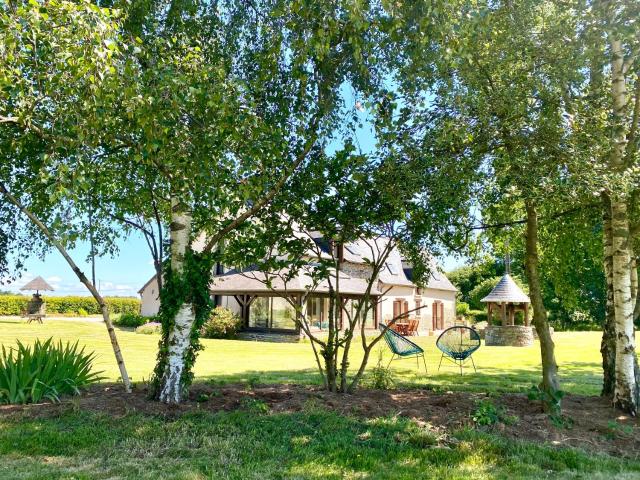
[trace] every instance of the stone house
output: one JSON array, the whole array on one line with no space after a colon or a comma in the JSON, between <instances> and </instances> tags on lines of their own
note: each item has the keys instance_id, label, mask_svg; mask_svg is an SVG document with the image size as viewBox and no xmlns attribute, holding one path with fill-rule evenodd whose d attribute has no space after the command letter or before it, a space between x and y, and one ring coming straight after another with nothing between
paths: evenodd
<instances>
[{"instance_id":1,"label":"stone house","mask_svg":"<svg viewBox=\"0 0 640 480\"><path fill-rule=\"evenodd\" d=\"M329 309L329 285L323 281L310 290L311 280L307 273L299 273L293 276L281 271L277 276L254 270L239 271L218 265L210 285L210 291L216 305L225 307L237 313L242 319L246 333L255 333L257 337L271 334L297 336L301 333L296 321L296 311L283 296L295 299L306 314L307 320L313 329L320 331L326 329ZM398 249L393 248L369 294L375 305L364 320L366 329L377 329L379 324L406 312L409 318L419 319L418 335L426 335L441 331L455 323L456 289L434 263L428 284L421 288L414 284L411 265L404 261ZM372 271L367 261L384 247L385 238L374 241L361 240L336 247L335 256L340 259L340 290L345 302L345 308L353 312L365 294ZM139 291L142 302L142 315L149 316L156 314L159 307L157 283L154 276ZM317 246L315 253L309 253L309 261L313 261L315 255L330 256L329 243L317 235L312 238ZM271 281L270 288L266 284L267 276Z\"/></svg>"}]
</instances>

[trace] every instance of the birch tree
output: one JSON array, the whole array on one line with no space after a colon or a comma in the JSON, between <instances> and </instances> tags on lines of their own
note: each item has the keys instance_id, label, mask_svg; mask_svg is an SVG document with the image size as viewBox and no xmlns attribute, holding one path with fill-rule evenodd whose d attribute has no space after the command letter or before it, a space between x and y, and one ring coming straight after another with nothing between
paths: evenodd
<instances>
[{"instance_id":1,"label":"birch tree","mask_svg":"<svg viewBox=\"0 0 640 480\"><path fill-rule=\"evenodd\" d=\"M142 9L129 8L125 30L135 43L129 86L123 90L118 106L123 115L116 121L106 126L125 148L111 151L103 159L124 175L142 170L157 172L157 199L171 238L170 258L163 272L160 317L164 326L153 383L154 396L165 403L180 403L192 378L192 369L199 346L198 333L211 308L208 291L212 263L226 237L245 230L248 222L271 204L288 181L314 154L339 123L340 88L346 81L359 85L367 83L367 10L354 9L349 3L320 2L312 9L291 2L209 3L186 5L176 1L167 11L163 2L151 2ZM139 209L129 200L117 208L121 220Z\"/></svg>"},{"instance_id":2,"label":"birch tree","mask_svg":"<svg viewBox=\"0 0 640 480\"><path fill-rule=\"evenodd\" d=\"M606 208L611 210L606 216L611 225L606 231L609 236L605 242L605 261L609 271L607 275L613 291L613 302L612 311L615 317L615 387L613 393L613 402L615 406L634 415L637 415L640 392L639 380L640 374L636 369L637 359L633 316L636 293L632 287L634 282L637 289L637 272L633 259L633 239L630 234L630 204L634 187L637 182L638 156L638 131L640 119L640 82L638 78L640 58L640 40L637 35L640 9L636 4L617 4L613 2L596 3L594 8L606 47L602 50L608 53L610 73L610 119L607 125L610 133L608 152L602 161L609 171L603 193Z\"/></svg>"},{"instance_id":3,"label":"birch tree","mask_svg":"<svg viewBox=\"0 0 640 480\"><path fill-rule=\"evenodd\" d=\"M120 41L117 21L118 11L99 8L88 2L11 2L0 6L0 156L0 207L3 217L14 219L0 226L5 245L21 246L31 253L57 249L74 273L99 304L125 388L130 391L130 382L105 300L69 255L69 250L85 233L79 218L85 211L79 193L85 190L90 153L102 142L101 121L107 117L114 92L120 88L117 72L121 63ZM4 269L11 267L6 257L1 259Z\"/></svg>"}]
</instances>

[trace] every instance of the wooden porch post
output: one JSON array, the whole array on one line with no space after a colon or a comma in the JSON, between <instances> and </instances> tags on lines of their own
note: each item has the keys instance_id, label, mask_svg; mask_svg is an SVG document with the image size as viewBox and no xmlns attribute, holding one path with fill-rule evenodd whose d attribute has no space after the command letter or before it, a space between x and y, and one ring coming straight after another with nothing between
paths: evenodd
<instances>
[{"instance_id":1,"label":"wooden porch post","mask_svg":"<svg viewBox=\"0 0 640 480\"><path fill-rule=\"evenodd\" d=\"M492 302L488 302L487 307L488 308L487 315L487 323L489 327L492 323L492 306L493 306Z\"/></svg>"},{"instance_id":2,"label":"wooden porch post","mask_svg":"<svg viewBox=\"0 0 640 480\"><path fill-rule=\"evenodd\" d=\"M529 313L529 307L528 303L524 303L524 318L525 326L530 326Z\"/></svg>"},{"instance_id":3,"label":"wooden porch post","mask_svg":"<svg viewBox=\"0 0 640 480\"><path fill-rule=\"evenodd\" d=\"M373 310L372 308L373 312L374 328L378 329L379 321L379 315L380 301L379 297L375 296L377 297L370 297L375 299L375 304Z\"/></svg>"},{"instance_id":4,"label":"wooden porch post","mask_svg":"<svg viewBox=\"0 0 640 480\"><path fill-rule=\"evenodd\" d=\"M507 318L506 307L506 303L503 302L501 306L501 314L502 326L507 326Z\"/></svg>"},{"instance_id":5,"label":"wooden porch post","mask_svg":"<svg viewBox=\"0 0 640 480\"><path fill-rule=\"evenodd\" d=\"M296 299L296 303L298 307L298 309L296 309L296 330L299 336L300 332L300 326L302 315L303 310L306 306L306 302L303 302L301 294L299 294Z\"/></svg>"}]
</instances>

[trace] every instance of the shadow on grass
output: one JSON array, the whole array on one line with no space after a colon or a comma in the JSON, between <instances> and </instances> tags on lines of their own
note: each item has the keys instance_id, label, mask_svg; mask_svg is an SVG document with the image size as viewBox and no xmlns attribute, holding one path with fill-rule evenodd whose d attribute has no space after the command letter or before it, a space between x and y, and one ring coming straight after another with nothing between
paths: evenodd
<instances>
[{"instance_id":1,"label":"shadow on grass","mask_svg":"<svg viewBox=\"0 0 640 480\"><path fill-rule=\"evenodd\" d=\"M459 441L440 445L443 438L407 419L399 418L355 419L311 406L304 412L271 415L245 411L187 414L171 420L137 414L116 418L88 412L70 412L54 418L0 418L0 477L9 478L18 468L23 478L48 478L72 475L81 478L306 478L357 478L402 479L429 478L447 479L468 478L472 470L474 478L540 478L559 472L594 474L602 471L605 478L613 472L640 472L640 463L590 455L573 450L566 450L508 441L492 435L467 430L456 433Z\"/></svg>"},{"instance_id":2,"label":"shadow on grass","mask_svg":"<svg viewBox=\"0 0 640 480\"><path fill-rule=\"evenodd\" d=\"M393 368L393 375L399 388L424 388L440 391L462 391L492 393L524 393L540 381L541 371L534 368L528 369L502 369L490 367L483 367L474 372L472 367L465 368L462 376L457 367L443 368L439 372L431 370L425 375L424 370ZM198 376L196 381L209 381L227 383L292 383L308 385L321 385L322 381L318 371L310 368L302 370L287 370L271 371L247 370L239 373ZM563 364L560 371L562 389L570 393L584 395L599 395L602 384L602 375L597 371L595 363ZM362 381L365 386L370 378L371 372L367 371Z\"/></svg>"}]
</instances>

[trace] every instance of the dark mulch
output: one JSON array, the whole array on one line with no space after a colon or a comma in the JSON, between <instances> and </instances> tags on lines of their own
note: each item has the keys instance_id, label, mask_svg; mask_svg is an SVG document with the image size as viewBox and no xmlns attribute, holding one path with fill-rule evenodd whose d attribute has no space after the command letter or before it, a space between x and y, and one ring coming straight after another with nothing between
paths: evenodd
<instances>
[{"instance_id":1,"label":"dark mulch","mask_svg":"<svg viewBox=\"0 0 640 480\"><path fill-rule=\"evenodd\" d=\"M420 423L427 423L438 429L450 430L465 426L473 426L473 414L479 401L486 399L503 408L505 416L513 416L514 422L500 423L490 428L495 432L508 438L537 442L545 442L560 446L580 447L586 450L602 452L617 456L640 457L640 422L636 419L622 414L611 407L610 401L605 398L569 395L563 399L563 414L570 420L563 426L555 425L542 411L539 402L532 402L523 394L504 394L499 396L462 392L437 392L421 389L373 390L362 389L353 395L332 394L315 387L295 385L257 385L250 388L245 384L232 384L217 386L199 382L192 387L189 400L178 406L167 405L148 400L146 387L137 386L131 395L124 392L121 385L95 385L78 397L57 404L21 405L0 406L0 415L17 415L33 417L51 417L72 409L88 410L119 417L135 412L172 418L191 411L229 411L246 408L248 398L268 404L272 413L296 412L314 407L325 407L342 414L368 418L397 415L413 419Z\"/></svg>"}]
</instances>

